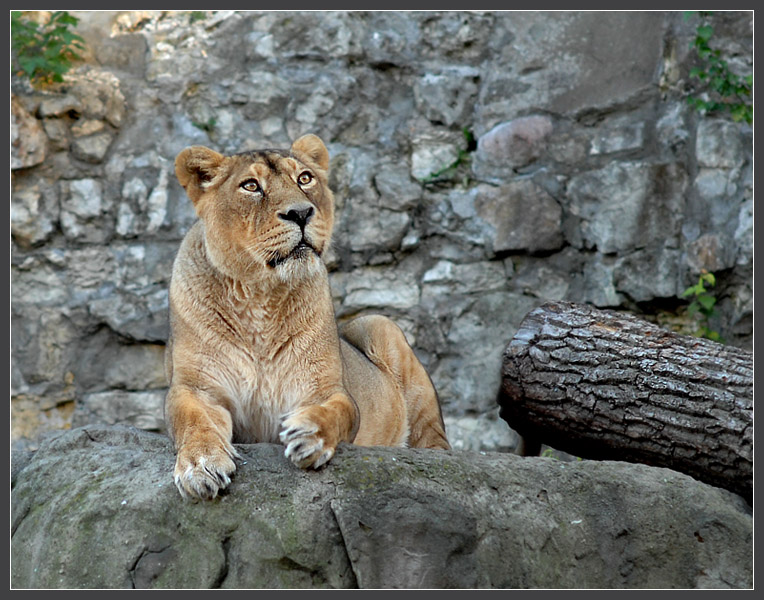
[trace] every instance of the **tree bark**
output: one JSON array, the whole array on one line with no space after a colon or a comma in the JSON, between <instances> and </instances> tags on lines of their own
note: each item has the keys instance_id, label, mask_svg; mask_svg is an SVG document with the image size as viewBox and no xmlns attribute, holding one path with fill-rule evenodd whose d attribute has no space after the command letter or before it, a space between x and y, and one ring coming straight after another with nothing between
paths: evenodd
<instances>
[{"instance_id":1,"label":"tree bark","mask_svg":"<svg viewBox=\"0 0 764 600\"><path fill-rule=\"evenodd\" d=\"M548 303L529 313L503 354L502 385L498 398L502 418L522 436L583 458L620 460L673 469L715 486L726 488L752 501L753 394L753 353L703 339L672 333L633 316L570 303Z\"/></svg>"}]
</instances>

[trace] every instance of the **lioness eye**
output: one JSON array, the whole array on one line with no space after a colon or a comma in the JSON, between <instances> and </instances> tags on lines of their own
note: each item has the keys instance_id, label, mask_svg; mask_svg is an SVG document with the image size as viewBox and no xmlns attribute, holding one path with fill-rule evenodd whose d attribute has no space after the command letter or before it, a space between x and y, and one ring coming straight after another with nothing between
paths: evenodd
<instances>
[{"instance_id":1,"label":"lioness eye","mask_svg":"<svg viewBox=\"0 0 764 600\"><path fill-rule=\"evenodd\" d=\"M310 183L313 179L313 177L308 171L301 173L298 178L298 183L301 185L306 185Z\"/></svg>"},{"instance_id":2,"label":"lioness eye","mask_svg":"<svg viewBox=\"0 0 764 600\"><path fill-rule=\"evenodd\" d=\"M248 179L240 184L240 187L249 192L260 192L261 190L257 180L253 179Z\"/></svg>"}]
</instances>

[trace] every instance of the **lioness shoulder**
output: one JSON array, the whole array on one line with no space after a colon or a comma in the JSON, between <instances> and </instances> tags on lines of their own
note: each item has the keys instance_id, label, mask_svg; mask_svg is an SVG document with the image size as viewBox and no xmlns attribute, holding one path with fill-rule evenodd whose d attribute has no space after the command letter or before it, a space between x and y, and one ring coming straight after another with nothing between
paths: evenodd
<instances>
[{"instance_id":1,"label":"lioness shoulder","mask_svg":"<svg viewBox=\"0 0 764 600\"><path fill-rule=\"evenodd\" d=\"M394 322L382 316L359 317L339 330L334 317L327 272L322 257L330 246L334 217L334 197L328 185L329 154L323 142L312 134L297 139L288 150L263 150L225 156L202 146L187 147L176 158L176 174L200 217L183 240L174 264L170 288L171 335L166 352L166 370L170 385L165 404L166 421L177 452L174 480L183 497L211 498L230 483L237 455L233 442L283 442L286 456L298 466L318 468L330 460L341 440L358 444L449 448L437 396L428 375Z\"/></svg>"}]
</instances>

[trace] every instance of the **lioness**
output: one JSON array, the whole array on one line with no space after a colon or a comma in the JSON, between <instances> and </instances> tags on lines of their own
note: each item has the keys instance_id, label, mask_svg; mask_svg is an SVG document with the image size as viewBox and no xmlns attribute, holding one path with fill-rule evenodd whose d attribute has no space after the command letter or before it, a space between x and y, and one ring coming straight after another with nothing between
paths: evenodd
<instances>
[{"instance_id":1,"label":"lioness","mask_svg":"<svg viewBox=\"0 0 764 600\"><path fill-rule=\"evenodd\" d=\"M324 143L313 134L296 139L289 151L265 150L225 156L199 145L184 149L175 160L176 176L192 201L199 219L184 238L174 264L169 294L171 334L166 353L166 372L170 385L165 404L165 417L177 454L174 479L182 497L211 499L230 483L237 453L231 442L283 442L286 456L301 468L319 468L331 459L339 442L449 449L437 395L429 378L396 324L381 316L359 317L338 329L334 316L327 271L321 257L329 247L334 217L334 199L327 183L329 155Z\"/></svg>"}]
</instances>

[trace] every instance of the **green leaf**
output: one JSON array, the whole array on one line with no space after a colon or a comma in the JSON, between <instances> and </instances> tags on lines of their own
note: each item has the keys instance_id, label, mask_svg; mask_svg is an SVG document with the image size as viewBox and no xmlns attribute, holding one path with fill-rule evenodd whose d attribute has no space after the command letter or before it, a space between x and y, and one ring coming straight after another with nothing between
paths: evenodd
<instances>
[{"instance_id":1,"label":"green leaf","mask_svg":"<svg viewBox=\"0 0 764 600\"><path fill-rule=\"evenodd\" d=\"M12 48L15 53L11 58L35 84L50 81L63 81L63 75L72 67L72 61L80 58L78 51L84 51L86 47L84 39L69 29L80 21L65 11L54 11L46 25L39 25L28 19L19 11L12 12L11 34Z\"/></svg>"},{"instance_id":2,"label":"green leaf","mask_svg":"<svg viewBox=\"0 0 764 600\"><path fill-rule=\"evenodd\" d=\"M64 11L59 11L61 12L55 13L58 15L56 21L66 25L75 26L79 23L79 18L75 17Z\"/></svg>"},{"instance_id":3,"label":"green leaf","mask_svg":"<svg viewBox=\"0 0 764 600\"><path fill-rule=\"evenodd\" d=\"M43 62L42 59L35 57L29 58L19 58L19 65L26 74L31 77Z\"/></svg>"},{"instance_id":4,"label":"green leaf","mask_svg":"<svg viewBox=\"0 0 764 600\"><path fill-rule=\"evenodd\" d=\"M698 78L702 79L705 78L706 74L704 70L702 68L698 67L694 67L690 70L689 75L691 77Z\"/></svg>"},{"instance_id":5,"label":"green leaf","mask_svg":"<svg viewBox=\"0 0 764 600\"><path fill-rule=\"evenodd\" d=\"M712 309L716 303L716 298L709 294L702 294L697 297L698 302L702 308L708 311Z\"/></svg>"}]
</instances>

